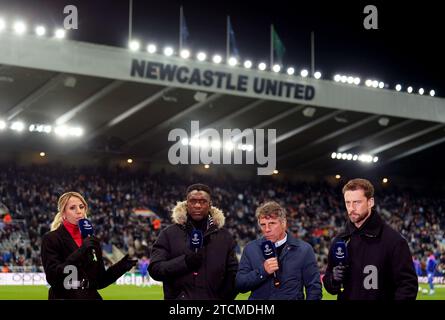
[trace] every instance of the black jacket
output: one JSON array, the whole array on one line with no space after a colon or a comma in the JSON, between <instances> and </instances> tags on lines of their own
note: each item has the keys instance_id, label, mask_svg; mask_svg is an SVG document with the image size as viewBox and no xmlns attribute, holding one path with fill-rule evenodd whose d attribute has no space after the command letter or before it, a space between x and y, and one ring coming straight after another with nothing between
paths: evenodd
<instances>
[{"instance_id":1,"label":"black jacket","mask_svg":"<svg viewBox=\"0 0 445 320\"><path fill-rule=\"evenodd\" d=\"M377 213L372 211L371 215L359 229L348 220L343 231L333 241L329 254L327 270L323 279L323 283L327 291L332 294L338 294L338 300L415 300L418 292L418 280L413 266L411 254L407 242L400 234L385 223ZM349 258L348 266L343 284L344 292L340 290L340 284L332 280L332 271L334 266L333 248L335 243L340 240L346 241ZM373 281L372 274L377 275L377 281Z\"/></svg>"},{"instance_id":2,"label":"black jacket","mask_svg":"<svg viewBox=\"0 0 445 320\"><path fill-rule=\"evenodd\" d=\"M48 299L102 299L97 290L104 288L113 283L122 275L127 271L123 259L105 271L101 248L96 248L95 250L97 261L93 261L92 254L90 251L84 251L78 247L74 240L62 223L56 230L46 233L42 239L41 256L47 282L50 284ZM75 289L65 289L64 282L67 276L75 276L70 267L64 268L70 265L77 267L77 277L79 282L79 288Z\"/></svg>"},{"instance_id":3,"label":"black jacket","mask_svg":"<svg viewBox=\"0 0 445 320\"><path fill-rule=\"evenodd\" d=\"M209 227L204 233L204 243L202 248L203 260L195 276L187 266L185 259L186 254L192 252L189 248L189 236L193 228L187 217L185 203L178 203L173 212L172 218L175 223L162 231L153 246L149 268L149 274L154 280L163 281L164 299L198 299L205 300L234 299L236 295L235 288L235 278L238 267L238 261L235 254L235 242L231 234L223 227L224 217L221 211L213 207L209 216Z\"/></svg>"}]
</instances>

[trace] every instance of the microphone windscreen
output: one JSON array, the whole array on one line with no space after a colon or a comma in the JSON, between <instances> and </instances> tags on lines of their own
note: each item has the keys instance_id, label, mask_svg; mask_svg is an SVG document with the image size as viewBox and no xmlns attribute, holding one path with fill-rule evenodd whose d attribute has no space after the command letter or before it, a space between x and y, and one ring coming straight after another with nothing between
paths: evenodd
<instances>
[{"instance_id":1,"label":"microphone windscreen","mask_svg":"<svg viewBox=\"0 0 445 320\"><path fill-rule=\"evenodd\" d=\"M78 225L81 233L82 238L85 238L94 234L94 230L92 225L90 221L88 219L84 218L85 219L81 219L78 221Z\"/></svg>"},{"instance_id":2,"label":"microphone windscreen","mask_svg":"<svg viewBox=\"0 0 445 320\"><path fill-rule=\"evenodd\" d=\"M192 250L196 250L201 248L203 244L203 235L202 231L198 229L194 229L191 233L190 238L190 249Z\"/></svg>"},{"instance_id":3,"label":"microphone windscreen","mask_svg":"<svg viewBox=\"0 0 445 320\"><path fill-rule=\"evenodd\" d=\"M344 265L345 264L347 264L348 254L346 243L343 241L337 241L334 245L333 250L333 254L336 266L337 265L341 263Z\"/></svg>"},{"instance_id":4,"label":"microphone windscreen","mask_svg":"<svg viewBox=\"0 0 445 320\"><path fill-rule=\"evenodd\" d=\"M275 245L274 245L272 241L268 240L265 240L261 245L263 256L266 260L270 258L276 257Z\"/></svg>"}]
</instances>

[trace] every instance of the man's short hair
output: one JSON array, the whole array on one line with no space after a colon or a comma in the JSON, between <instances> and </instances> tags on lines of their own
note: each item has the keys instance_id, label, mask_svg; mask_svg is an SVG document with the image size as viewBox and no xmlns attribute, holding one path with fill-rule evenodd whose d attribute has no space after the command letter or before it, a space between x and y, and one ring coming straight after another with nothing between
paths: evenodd
<instances>
[{"instance_id":1,"label":"man's short hair","mask_svg":"<svg viewBox=\"0 0 445 320\"><path fill-rule=\"evenodd\" d=\"M282 220L286 220L286 210L281 205L274 201L269 201L259 205L261 206L256 209L256 217L259 222L260 217L261 218L265 218L269 217L274 218L278 218Z\"/></svg>"},{"instance_id":2,"label":"man's short hair","mask_svg":"<svg viewBox=\"0 0 445 320\"><path fill-rule=\"evenodd\" d=\"M365 179L358 178L348 181L346 184L343 188L342 192L343 192L344 195L346 191L350 191L363 190L364 194L367 199L374 197L374 188L370 181Z\"/></svg>"},{"instance_id":3,"label":"man's short hair","mask_svg":"<svg viewBox=\"0 0 445 320\"><path fill-rule=\"evenodd\" d=\"M210 187L204 184L198 183L194 184L193 184L187 187L186 192L186 198L188 197L189 193L196 190L199 191L203 191L209 194L210 197L211 195L211 191Z\"/></svg>"}]
</instances>

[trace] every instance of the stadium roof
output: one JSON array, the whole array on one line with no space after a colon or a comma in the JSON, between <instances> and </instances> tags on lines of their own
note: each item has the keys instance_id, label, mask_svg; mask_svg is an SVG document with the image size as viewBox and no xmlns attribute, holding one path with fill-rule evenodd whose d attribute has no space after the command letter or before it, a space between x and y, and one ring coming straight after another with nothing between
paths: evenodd
<instances>
[{"instance_id":1,"label":"stadium roof","mask_svg":"<svg viewBox=\"0 0 445 320\"><path fill-rule=\"evenodd\" d=\"M326 173L333 172L345 166L383 166L407 159L445 141L445 99L384 89L374 88L258 70L179 58L175 55L171 57L88 43L3 33L0 38L0 118L10 124L18 119L26 123L26 131L19 134L9 130L0 131L0 143L6 152L45 151L65 154L86 153L110 156L131 156L156 162L168 163L167 152L173 142L168 142L168 133L175 128L182 128L189 132L191 121L198 120L201 129L259 128L276 129L277 168ZM29 124L50 124L55 126L56 122L80 126L85 130L82 137L61 140L45 134L27 132ZM359 154L364 153L379 157L378 163L365 164L330 159L332 152Z\"/></svg>"}]
</instances>

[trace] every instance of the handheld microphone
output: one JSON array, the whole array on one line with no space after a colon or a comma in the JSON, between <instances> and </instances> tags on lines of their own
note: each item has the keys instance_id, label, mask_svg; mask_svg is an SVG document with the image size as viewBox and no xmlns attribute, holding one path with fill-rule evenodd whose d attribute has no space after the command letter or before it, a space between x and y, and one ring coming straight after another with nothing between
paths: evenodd
<instances>
[{"instance_id":1,"label":"handheld microphone","mask_svg":"<svg viewBox=\"0 0 445 320\"><path fill-rule=\"evenodd\" d=\"M273 242L269 240L265 240L261 245L263 256L265 260L276 257L276 251L275 246ZM279 279L277 277L276 272L273 272L273 276L274 284L275 287L279 287L280 283Z\"/></svg>"},{"instance_id":2,"label":"handheld microphone","mask_svg":"<svg viewBox=\"0 0 445 320\"><path fill-rule=\"evenodd\" d=\"M93 227L91 223L88 219L84 218L78 221L78 225L81 233L82 239L93 236L94 235L94 231ZM97 259L96 253L94 248L92 248L93 259L96 263Z\"/></svg>"},{"instance_id":3,"label":"handheld microphone","mask_svg":"<svg viewBox=\"0 0 445 320\"><path fill-rule=\"evenodd\" d=\"M200 248L202 248L203 244L203 234L201 230L197 229L193 229L190 236L190 249L196 253L197 253ZM195 271L194 273L193 271L193 275L198 275L198 272Z\"/></svg>"},{"instance_id":4,"label":"handheld microphone","mask_svg":"<svg viewBox=\"0 0 445 320\"><path fill-rule=\"evenodd\" d=\"M334 245L333 249L334 261L336 266L341 265L343 266L347 264L348 258L348 252L346 243L343 241L337 241ZM343 285L343 283L341 283L341 287L340 290L342 291L344 290Z\"/></svg>"}]
</instances>

